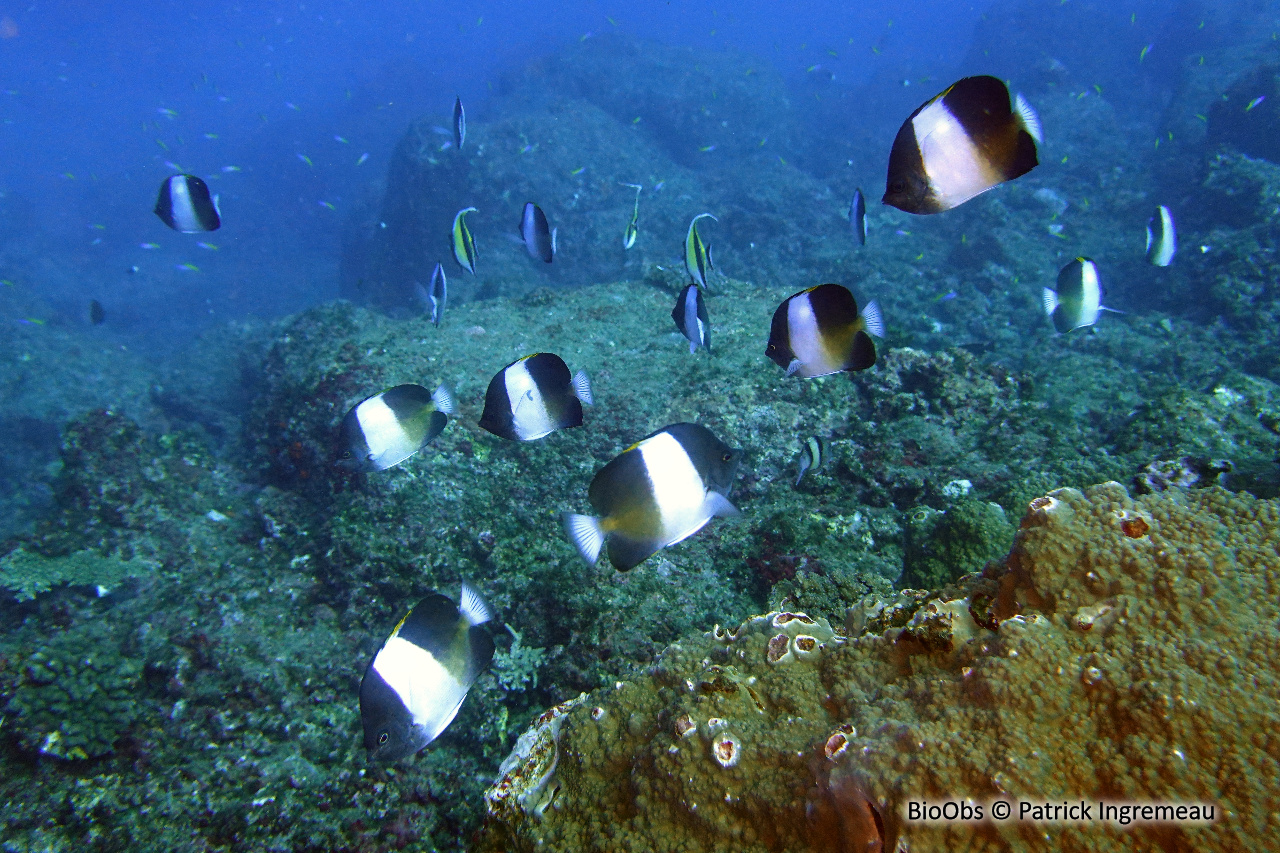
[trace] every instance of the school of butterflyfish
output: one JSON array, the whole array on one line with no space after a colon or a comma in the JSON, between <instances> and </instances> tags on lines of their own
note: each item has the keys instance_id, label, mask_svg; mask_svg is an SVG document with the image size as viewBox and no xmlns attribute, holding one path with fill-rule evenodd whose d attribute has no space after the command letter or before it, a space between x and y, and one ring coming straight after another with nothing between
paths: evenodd
<instances>
[{"instance_id":1,"label":"school of butterflyfish","mask_svg":"<svg viewBox=\"0 0 1280 853\"><path fill-rule=\"evenodd\" d=\"M637 440L597 471L585 495L591 513L563 513L565 535L584 560L594 565L603 551L617 571L629 571L659 551L693 536L715 518L739 514L728 496L742 455L701 424L675 422ZM918 216L943 213L1036 168L1043 139L1040 121L1030 104L993 76L965 77L919 106L901 125L890 150L883 203ZM456 601L434 590L406 613L369 664L358 690L365 745L372 759L392 761L411 756L435 739L452 722L472 683L488 667L494 653L489 605L466 581ZM875 299L860 305L850 290L838 283L819 283L784 298L772 315L764 354L789 376L809 378L868 369L876 363L876 339L885 337L884 321ZM584 424L584 407L594 403L589 376L550 352L534 352L500 368L488 384L478 425L498 438L533 442ZM457 407L449 388L404 384L374 392L352 406L340 423L336 461L371 474L402 464L440 436ZM692 355L711 348L708 299L716 267L702 229L719 221L711 212L692 216L685 235L683 256L689 282L678 294L670 316ZM1043 309L1056 331L1063 334L1094 325L1105 308L1097 263L1081 255L1062 268L1053 287L1043 287ZM154 212L170 229L193 234L216 230L223 224L218 199L200 177L176 173L162 183ZM540 206L530 200L522 207L514 234L532 259L550 265L557 258L557 232ZM1160 268L1171 264L1177 247L1173 215L1161 204L1146 226L1146 260ZM477 242L467 218L477 208L465 207L454 216L450 237L455 263L468 274L477 275ZM448 295L444 265L436 263L428 286L414 285L432 324L440 327ZM825 463L826 439L813 435L802 442L796 486ZM857 188L848 207L849 233L859 248L868 242L866 199ZM628 251L639 239L641 184L625 183L636 195L621 241ZM459 97L453 107L453 149L462 152L466 137L465 111Z\"/></svg>"}]
</instances>

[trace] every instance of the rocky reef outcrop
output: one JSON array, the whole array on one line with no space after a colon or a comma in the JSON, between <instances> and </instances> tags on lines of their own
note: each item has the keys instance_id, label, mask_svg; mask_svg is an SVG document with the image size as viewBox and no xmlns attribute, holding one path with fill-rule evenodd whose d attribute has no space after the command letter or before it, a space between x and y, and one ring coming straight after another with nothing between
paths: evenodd
<instances>
[{"instance_id":1,"label":"rocky reef outcrop","mask_svg":"<svg viewBox=\"0 0 1280 853\"><path fill-rule=\"evenodd\" d=\"M1241 850L1277 836L1280 795L1274 783L1280 747L1272 722L1280 696L1273 665L1280 643L1274 587L1280 580L1280 504L1217 490L1131 498L1118 483L1079 491L1061 488L1031 502L1008 558L935 593L869 597L850 609L843 625L779 610L669 646L646 674L579 697L536 720L488 793L489 816L477 850L885 851L899 849L994 850ZM928 823L909 819L908 801L989 803L1056 802L1081 799L1097 802L1165 801L1214 805L1215 823L1121 824L1100 819L1087 823L985 820Z\"/></svg>"}]
</instances>

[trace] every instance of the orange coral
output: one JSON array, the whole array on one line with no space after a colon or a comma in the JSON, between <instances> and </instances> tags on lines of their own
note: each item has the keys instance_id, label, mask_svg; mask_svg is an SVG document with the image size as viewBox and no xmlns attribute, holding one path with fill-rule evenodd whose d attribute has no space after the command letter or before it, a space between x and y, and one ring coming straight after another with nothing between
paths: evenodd
<instances>
[{"instance_id":1,"label":"orange coral","mask_svg":"<svg viewBox=\"0 0 1280 853\"><path fill-rule=\"evenodd\" d=\"M1061 490L1031 503L1008 558L945 594L903 593L888 601L867 600L850 611L848 636L801 614L772 613L671 646L647 675L591 698L608 712L593 720L586 702L565 711L555 738L554 804L530 820L516 803L495 801L477 850L888 851L905 844L913 850L1259 850L1280 833L1280 741L1273 722L1280 699L1280 603L1280 504L1214 489L1144 496L1136 501L1114 482L1087 491ZM1007 821L925 822L909 819L909 799L984 804L1002 798L1015 802L1154 800L1213 804L1219 817L1213 826Z\"/></svg>"}]
</instances>

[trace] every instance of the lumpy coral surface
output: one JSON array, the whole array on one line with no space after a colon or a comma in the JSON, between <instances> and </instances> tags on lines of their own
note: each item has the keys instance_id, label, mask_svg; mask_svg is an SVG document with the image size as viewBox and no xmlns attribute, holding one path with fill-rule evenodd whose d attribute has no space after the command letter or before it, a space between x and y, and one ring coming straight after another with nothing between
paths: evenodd
<instances>
[{"instance_id":1,"label":"lumpy coral surface","mask_svg":"<svg viewBox=\"0 0 1280 853\"><path fill-rule=\"evenodd\" d=\"M865 600L850 610L846 626L776 611L668 648L645 676L585 696L560 712L553 756L523 767L513 760L489 797L490 811L480 850L779 850L1243 850L1280 836L1275 721L1278 693L1274 664L1280 645L1275 587L1280 578L1280 506L1216 489L1132 497L1111 482L1086 491L1059 489L1030 503L1009 557L929 597ZM1080 802L1168 802L1213 805L1215 822L1131 824L1094 821L1055 823L1017 819L1019 804ZM1012 803L1011 819L929 824L909 819L909 802ZM541 785L534 809L517 801L522 784Z\"/></svg>"}]
</instances>

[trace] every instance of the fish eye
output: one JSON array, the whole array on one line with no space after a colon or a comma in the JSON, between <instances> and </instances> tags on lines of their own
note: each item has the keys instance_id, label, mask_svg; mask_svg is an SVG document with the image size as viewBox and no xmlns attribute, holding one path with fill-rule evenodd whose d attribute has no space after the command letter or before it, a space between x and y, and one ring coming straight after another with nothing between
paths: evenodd
<instances>
[{"instance_id":1,"label":"fish eye","mask_svg":"<svg viewBox=\"0 0 1280 853\"><path fill-rule=\"evenodd\" d=\"M725 452L722 456L722 462L730 462L732 459L732 452Z\"/></svg>"},{"instance_id":2,"label":"fish eye","mask_svg":"<svg viewBox=\"0 0 1280 853\"><path fill-rule=\"evenodd\" d=\"M341 453L341 458L346 459L350 458L351 457L351 453L348 449L347 451L343 451L342 455Z\"/></svg>"},{"instance_id":3,"label":"fish eye","mask_svg":"<svg viewBox=\"0 0 1280 853\"><path fill-rule=\"evenodd\" d=\"M900 193L905 191L906 187L905 181L901 180L896 180L891 183L889 188L892 193Z\"/></svg>"},{"instance_id":4,"label":"fish eye","mask_svg":"<svg viewBox=\"0 0 1280 853\"><path fill-rule=\"evenodd\" d=\"M378 746L384 745L388 742L389 738L389 732L384 731L379 734L378 739Z\"/></svg>"}]
</instances>

